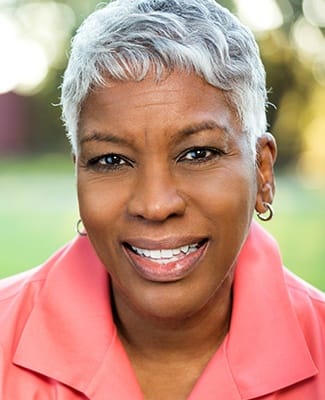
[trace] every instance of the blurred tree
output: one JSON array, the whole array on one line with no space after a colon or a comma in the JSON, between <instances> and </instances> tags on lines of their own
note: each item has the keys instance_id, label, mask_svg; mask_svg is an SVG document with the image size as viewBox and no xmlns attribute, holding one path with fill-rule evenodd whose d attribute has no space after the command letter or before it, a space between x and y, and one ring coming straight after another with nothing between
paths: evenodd
<instances>
[{"instance_id":1,"label":"blurred tree","mask_svg":"<svg viewBox=\"0 0 325 400\"><path fill-rule=\"evenodd\" d=\"M299 119L300 111L303 107L304 102L308 99L308 93L310 84L312 77L310 73L298 59L296 50L291 41L293 28L295 23L303 15L302 6L302 0L292 0L288 1L276 0L283 16L283 25L278 29L259 39L259 43L262 57L267 73L267 85L270 91L269 96L270 103L275 106L270 106L268 112L268 119L272 133L276 136L279 148L279 153L277 165L280 169L286 166L289 166L296 162L302 150L302 132Z\"/></svg>"},{"instance_id":2,"label":"blurred tree","mask_svg":"<svg viewBox=\"0 0 325 400\"><path fill-rule=\"evenodd\" d=\"M270 89L269 100L275 106L270 106L268 110L268 117L270 129L277 139L279 149L279 153L277 165L279 169L295 166L305 152L306 145L310 149L309 128L315 117L315 111L318 107L316 92L320 91L325 94L325 41L324 37L325 17L325 0L263 0L258 3L265 7L272 3L276 4L281 13L281 23L272 29L254 29L254 21L253 17L251 26L259 43L262 57L267 73L267 85ZM253 6L253 0L235 0L239 10L242 3L244 7ZM317 166L314 162L314 171L322 165L325 178L325 155L320 157ZM319 131L317 136L321 137L321 124L317 123ZM258 6L256 1L254 7Z\"/></svg>"}]
</instances>

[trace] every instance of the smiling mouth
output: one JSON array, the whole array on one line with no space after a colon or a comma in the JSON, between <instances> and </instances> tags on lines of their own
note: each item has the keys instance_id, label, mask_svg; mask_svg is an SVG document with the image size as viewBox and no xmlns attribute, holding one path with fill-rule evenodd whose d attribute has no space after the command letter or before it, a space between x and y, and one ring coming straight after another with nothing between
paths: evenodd
<instances>
[{"instance_id":1,"label":"smiling mouth","mask_svg":"<svg viewBox=\"0 0 325 400\"><path fill-rule=\"evenodd\" d=\"M126 245L129 249L139 256L147 258L155 262L164 264L168 264L169 262L176 261L185 256L187 256L192 253L199 249L206 242L203 240L200 242L171 249L159 249L153 250L145 249L134 246L127 244Z\"/></svg>"},{"instance_id":2,"label":"smiling mouth","mask_svg":"<svg viewBox=\"0 0 325 400\"><path fill-rule=\"evenodd\" d=\"M137 247L128 243L123 244L127 254L135 270L144 278L153 281L163 282L164 281L168 282L178 280L186 276L194 269L205 250L208 240L204 239L196 243L194 243L175 248L163 249L148 249Z\"/></svg>"}]
</instances>

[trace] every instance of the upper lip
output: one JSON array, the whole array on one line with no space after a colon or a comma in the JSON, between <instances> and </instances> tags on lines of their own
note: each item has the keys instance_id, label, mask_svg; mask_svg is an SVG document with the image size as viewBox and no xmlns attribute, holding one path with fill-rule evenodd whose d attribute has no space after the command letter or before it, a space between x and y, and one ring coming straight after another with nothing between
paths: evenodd
<instances>
[{"instance_id":1,"label":"upper lip","mask_svg":"<svg viewBox=\"0 0 325 400\"><path fill-rule=\"evenodd\" d=\"M201 236L169 236L171 237L166 237L158 239L144 238L143 237L139 238L131 238L123 240L123 244L127 244L138 248L152 250L172 249L177 248L188 245L196 244L201 242L207 240L207 237Z\"/></svg>"}]
</instances>

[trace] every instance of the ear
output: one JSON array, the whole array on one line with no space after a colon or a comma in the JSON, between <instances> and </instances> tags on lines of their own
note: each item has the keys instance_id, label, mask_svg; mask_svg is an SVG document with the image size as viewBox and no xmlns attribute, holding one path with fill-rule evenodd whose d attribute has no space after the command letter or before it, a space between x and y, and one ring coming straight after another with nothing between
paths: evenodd
<instances>
[{"instance_id":1,"label":"ear","mask_svg":"<svg viewBox=\"0 0 325 400\"><path fill-rule=\"evenodd\" d=\"M257 185L257 192L255 208L258 213L263 213L267 211L267 209L264 203L272 204L274 198L275 190L275 185L274 172L273 168L276 158L277 153L277 149L276 142L271 133L266 133L258 139L256 149L257 154L256 163Z\"/></svg>"}]
</instances>

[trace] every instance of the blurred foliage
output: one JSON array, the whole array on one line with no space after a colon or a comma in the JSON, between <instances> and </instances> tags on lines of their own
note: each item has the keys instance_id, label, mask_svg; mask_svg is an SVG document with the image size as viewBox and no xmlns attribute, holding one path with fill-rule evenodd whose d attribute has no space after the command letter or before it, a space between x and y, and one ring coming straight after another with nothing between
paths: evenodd
<instances>
[{"instance_id":1,"label":"blurred foliage","mask_svg":"<svg viewBox=\"0 0 325 400\"><path fill-rule=\"evenodd\" d=\"M282 25L276 29L255 33L261 49L261 54L267 73L267 86L270 90L269 99L274 106L270 105L268 112L268 118L271 132L276 136L279 148L278 168L283 169L297 165L308 171L307 165L315 165L314 151L318 151L318 161L313 168L325 176L325 165L320 169L319 165L325 164L325 153L319 150L318 142L307 136L311 130L311 126L315 127L315 119L322 117L322 111L315 111L320 99L324 100L325 86L325 60L317 62L315 53L303 51L297 38L310 35L311 49L315 44L314 37L322 37L324 43L324 25L315 26L304 17L304 0L277 0L277 4L282 13L283 21ZM60 62L50 66L46 81L28 99L28 110L31 122L28 134L28 150L35 152L52 151L67 151L68 147L60 119L60 108L50 105L58 103L60 94L59 87L67 58L69 43L69 39L81 22L98 4L98 0L90 0L84 1L74 0L60 1L55 2L70 7L74 16L74 22L69 32L68 37L62 45L62 56ZM35 0L3 0L1 7L14 14L22 6L28 4L35 4ZM236 14L239 0L219 0L219 2ZM322 131L322 120L318 119L318 129ZM41 0L38 4L45 4L49 0ZM317 132L313 135L319 137L324 136ZM325 55L325 45L322 51Z\"/></svg>"}]
</instances>

